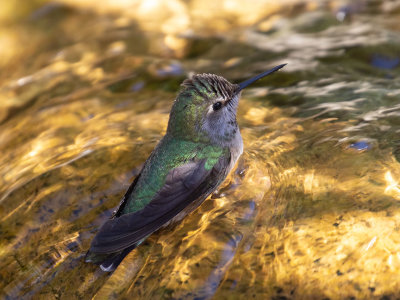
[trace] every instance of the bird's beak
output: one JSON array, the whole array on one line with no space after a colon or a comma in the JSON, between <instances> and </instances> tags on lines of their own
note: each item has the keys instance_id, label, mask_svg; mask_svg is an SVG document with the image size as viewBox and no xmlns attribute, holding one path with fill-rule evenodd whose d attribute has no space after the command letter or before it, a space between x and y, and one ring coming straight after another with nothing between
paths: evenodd
<instances>
[{"instance_id":1,"label":"bird's beak","mask_svg":"<svg viewBox=\"0 0 400 300\"><path fill-rule=\"evenodd\" d=\"M236 93L238 93L245 88L256 81L260 79L277 71L285 66L287 64L283 64L276 66L269 70L255 76L243 82L238 84L239 86L239 88Z\"/></svg>"}]
</instances>

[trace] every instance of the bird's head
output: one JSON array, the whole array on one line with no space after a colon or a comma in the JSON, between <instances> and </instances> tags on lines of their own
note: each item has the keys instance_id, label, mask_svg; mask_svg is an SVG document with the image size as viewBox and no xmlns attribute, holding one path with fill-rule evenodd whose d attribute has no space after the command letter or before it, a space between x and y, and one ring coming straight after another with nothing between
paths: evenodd
<instances>
[{"instance_id":1,"label":"bird's head","mask_svg":"<svg viewBox=\"0 0 400 300\"><path fill-rule=\"evenodd\" d=\"M238 129L236 118L237 109L241 92L244 88L257 80L270 74L282 68L286 64L283 64L266 71L239 84L233 84L224 78L220 76L212 74L199 74L193 76L182 83L182 89L178 95L171 110L167 133L173 136L185 139L196 141L210 142L223 145L228 144L234 137Z\"/></svg>"}]
</instances>

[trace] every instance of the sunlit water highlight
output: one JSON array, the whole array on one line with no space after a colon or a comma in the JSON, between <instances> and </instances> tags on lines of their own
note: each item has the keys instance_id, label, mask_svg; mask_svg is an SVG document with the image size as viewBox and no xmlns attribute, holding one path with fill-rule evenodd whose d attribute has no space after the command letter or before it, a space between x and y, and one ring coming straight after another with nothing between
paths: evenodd
<instances>
[{"instance_id":1,"label":"sunlit water highlight","mask_svg":"<svg viewBox=\"0 0 400 300\"><path fill-rule=\"evenodd\" d=\"M11 22L5 7L1 14L0 41L2 45L0 67L0 292L4 298L67 299L81 298L176 299L351 299L396 299L400 290L400 97L400 34L398 1L315 2L283 1L278 5L262 1L243 6L241 1L222 1L212 10L206 8L216 1L131 1L81 1L68 0L42 5L45 1L34 1L26 7L18 23ZM236 83L271 66L288 62L285 69L245 92L239 107L238 120L246 148L237 166L220 188L197 210L177 225L156 233L128 256L114 273L108 274L81 260L98 227L108 218L149 154L165 132L170 108L182 80L191 73L218 73Z\"/></svg>"}]
</instances>

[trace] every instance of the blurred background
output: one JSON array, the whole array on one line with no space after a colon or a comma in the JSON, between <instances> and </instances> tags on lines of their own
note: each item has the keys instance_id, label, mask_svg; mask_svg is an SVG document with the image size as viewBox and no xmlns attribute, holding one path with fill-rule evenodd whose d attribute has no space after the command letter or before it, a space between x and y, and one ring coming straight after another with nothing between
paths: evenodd
<instances>
[{"instance_id":1,"label":"blurred background","mask_svg":"<svg viewBox=\"0 0 400 300\"><path fill-rule=\"evenodd\" d=\"M400 296L400 21L400 1L313 1L291 0L272 1L206 0L1 0L0 6L0 297L7 299L307 299L396 299ZM284 69L246 89L239 106L238 121L244 141L245 151L236 168L217 192L198 209L179 224L155 234L128 256L114 273L109 274L81 261L98 227L109 217L149 154L165 132L170 108L182 81L193 73L216 73L236 83L281 63L289 63Z\"/></svg>"}]
</instances>

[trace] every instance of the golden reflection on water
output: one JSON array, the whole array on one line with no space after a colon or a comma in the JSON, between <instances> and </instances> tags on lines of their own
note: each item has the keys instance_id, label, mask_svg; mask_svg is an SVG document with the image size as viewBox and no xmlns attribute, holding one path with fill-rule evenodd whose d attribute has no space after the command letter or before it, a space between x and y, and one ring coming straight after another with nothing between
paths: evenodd
<instances>
[{"instance_id":1,"label":"golden reflection on water","mask_svg":"<svg viewBox=\"0 0 400 300\"><path fill-rule=\"evenodd\" d=\"M396 63L400 41L393 26L398 16L385 6L379 12L383 21L360 13L365 4L349 5L342 1L282 1L278 4L270 1L119 1L64 0L45 6L40 1L33 1L14 16L22 21L14 24L9 20L17 2L10 1L0 13L1 30L0 71L0 287L2 297L46 299L106 298L165 299L245 299L310 299L377 298L398 296L400 257L400 198L398 144L398 81L398 67L388 68L389 63ZM215 72L237 82L282 60L289 63L288 67L243 94L238 113L245 151L237 166L220 188L195 212L176 225L153 235L135 251L131 252L114 273L106 275L95 266L83 263L82 259L97 228L107 219L143 163L166 130L169 110L180 82L191 72ZM344 22L337 20L336 12L348 14Z\"/></svg>"},{"instance_id":2,"label":"golden reflection on water","mask_svg":"<svg viewBox=\"0 0 400 300\"><path fill-rule=\"evenodd\" d=\"M390 171L387 171L385 174L385 180L387 184L387 186L384 193L392 196L400 200L400 186L398 182L394 180Z\"/></svg>"}]
</instances>

